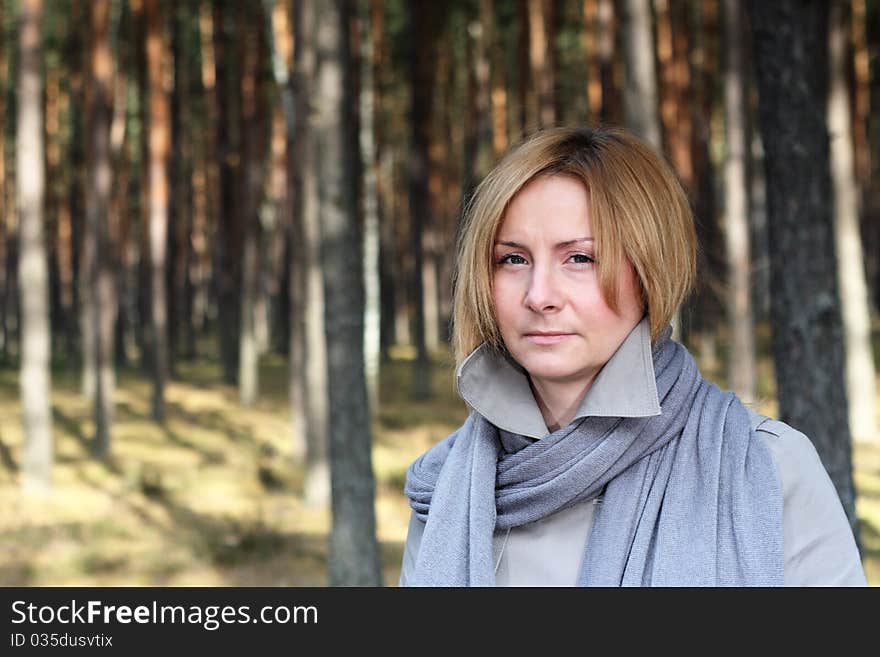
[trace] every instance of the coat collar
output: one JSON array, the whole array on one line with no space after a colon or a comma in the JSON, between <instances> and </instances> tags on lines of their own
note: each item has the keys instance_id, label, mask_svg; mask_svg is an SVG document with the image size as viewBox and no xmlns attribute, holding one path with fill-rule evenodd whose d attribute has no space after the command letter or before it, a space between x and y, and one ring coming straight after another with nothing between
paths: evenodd
<instances>
[{"instance_id":1,"label":"coat collar","mask_svg":"<svg viewBox=\"0 0 880 657\"><path fill-rule=\"evenodd\" d=\"M459 393L466 404L500 429L534 438L542 438L549 433L531 390L526 371L509 356L501 355L484 343L468 356L457 368L456 379ZM587 416L620 417L645 417L657 415L661 412L654 373L649 323L646 315L630 333L599 373L581 403L573 420Z\"/></svg>"}]
</instances>

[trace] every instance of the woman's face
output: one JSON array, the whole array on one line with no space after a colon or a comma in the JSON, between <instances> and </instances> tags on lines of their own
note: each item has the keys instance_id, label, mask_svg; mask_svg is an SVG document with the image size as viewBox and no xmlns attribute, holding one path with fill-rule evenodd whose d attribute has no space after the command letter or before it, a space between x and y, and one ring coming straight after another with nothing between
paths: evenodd
<instances>
[{"instance_id":1,"label":"woman's face","mask_svg":"<svg viewBox=\"0 0 880 657\"><path fill-rule=\"evenodd\" d=\"M550 175L533 179L515 196L508 208L494 246L493 300L501 334L508 351L538 385L584 384L585 389L644 315L635 273L629 262L624 263L617 275L619 290L619 309L616 313L609 308L601 292L594 256L595 251L587 188L580 182L568 176Z\"/></svg>"}]
</instances>

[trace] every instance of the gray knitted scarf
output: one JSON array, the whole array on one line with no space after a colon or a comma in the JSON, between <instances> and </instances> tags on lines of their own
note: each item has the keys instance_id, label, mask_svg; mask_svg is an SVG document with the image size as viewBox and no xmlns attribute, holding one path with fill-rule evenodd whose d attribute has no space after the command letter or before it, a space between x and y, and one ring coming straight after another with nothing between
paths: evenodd
<instances>
[{"instance_id":1,"label":"gray knitted scarf","mask_svg":"<svg viewBox=\"0 0 880 657\"><path fill-rule=\"evenodd\" d=\"M457 431L419 457L408 469L405 491L418 518L426 523L411 583L416 586L494 586L493 532L530 523L604 492L585 551L577 583L582 586L771 586L783 584L782 493L774 462L766 445L751 432L748 413L733 393L722 391L702 378L689 351L670 339L668 327L652 350L662 414L645 418L583 417L537 441L500 430L474 411Z\"/></svg>"}]
</instances>

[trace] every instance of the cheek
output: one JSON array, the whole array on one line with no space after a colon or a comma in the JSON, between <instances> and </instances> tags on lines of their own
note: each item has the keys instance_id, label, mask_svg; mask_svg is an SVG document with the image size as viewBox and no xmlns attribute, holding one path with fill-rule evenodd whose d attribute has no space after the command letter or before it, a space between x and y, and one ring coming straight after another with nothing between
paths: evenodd
<instances>
[{"instance_id":1,"label":"cheek","mask_svg":"<svg viewBox=\"0 0 880 657\"><path fill-rule=\"evenodd\" d=\"M518 307L517 294L515 287L510 280L502 276L496 278L493 283L492 296L495 311L500 330L503 332L512 325Z\"/></svg>"},{"instance_id":2,"label":"cheek","mask_svg":"<svg viewBox=\"0 0 880 657\"><path fill-rule=\"evenodd\" d=\"M627 322L633 313L630 307L632 302L621 294L619 301L618 314L611 309L597 284L581 286L576 293L569 297L571 307L574 313L587 329L598 330L602 331L615 329L622 322Z\"/></svg>"}]
</instances>

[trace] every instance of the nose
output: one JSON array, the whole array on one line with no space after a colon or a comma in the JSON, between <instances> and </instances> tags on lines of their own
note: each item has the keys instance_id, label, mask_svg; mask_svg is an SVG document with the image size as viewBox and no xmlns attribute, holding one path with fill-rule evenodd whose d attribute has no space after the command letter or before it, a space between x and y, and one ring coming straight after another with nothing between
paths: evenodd
<instances>
[{"instance_id":1,"label":"nose","mask_svg":"<svg viewBox=\"0 0 880 657\"><path fill-rule=\"evenodd\" d=\"M544 264L535 264L532 269L528 287L524 301L526 307L535 312L543 313L552 312L562 307L562 296L558 279L551 266Z\"/></svg>"}]
</instances>

